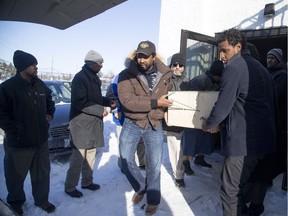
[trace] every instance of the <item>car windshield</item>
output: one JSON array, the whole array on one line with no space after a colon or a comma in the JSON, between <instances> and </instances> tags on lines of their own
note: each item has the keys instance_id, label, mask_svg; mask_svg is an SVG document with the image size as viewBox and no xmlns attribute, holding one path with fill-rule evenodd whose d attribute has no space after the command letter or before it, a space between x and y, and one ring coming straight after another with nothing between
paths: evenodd
<instances>
[{"instance_id":1,"label":"car windshield","mask_svg":"<svg viewBox=\"0 0 288 216\"><path fill-rule=\"evenodd\" d=\"M45 82L47 86L51 89L52 93L52 97L54 102L57 103L70 103L71 101L71 93L69 89L61 82Z\"/></svg>"}]
</instances>

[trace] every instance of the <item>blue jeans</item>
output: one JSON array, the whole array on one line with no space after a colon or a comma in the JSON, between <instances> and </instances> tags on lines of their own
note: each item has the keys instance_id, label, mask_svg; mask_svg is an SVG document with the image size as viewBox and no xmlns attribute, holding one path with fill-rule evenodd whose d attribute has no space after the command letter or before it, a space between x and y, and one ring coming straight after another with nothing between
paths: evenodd
<instances>
[{"instance_id":1,"label":"blue jeans","mask_svg":"<svg viewBox=\"0 0 288 216\"><path fill-rule=\"evenodd\" d=\"M122 162L122 167L123 171L131 185L136 193L141 194L147 193L147 203L151 205L159 205L161 197L160 186L160 171L162 159L163 145L163 136L164 138L163 130L161 125L155 130L149 125L147 129L142 129L137 125L133 123L129 118L125 118L122 130L120 136L120 155ZM140 170L137 166L135 160L135 154L137 147L139 141L142 136L144 143L145 147L146 167L146 178L143 177Z\"/></svg>"}]
</instances>

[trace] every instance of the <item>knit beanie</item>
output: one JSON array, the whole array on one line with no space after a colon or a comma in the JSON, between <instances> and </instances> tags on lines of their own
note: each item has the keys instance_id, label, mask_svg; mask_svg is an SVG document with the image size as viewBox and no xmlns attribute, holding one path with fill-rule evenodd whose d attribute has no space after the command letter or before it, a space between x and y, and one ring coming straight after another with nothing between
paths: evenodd
<instances>
[{"instance_id":1,"label":"knit beanie","mask_svg":"<svg viewBox=\"0 0 288 216\"><path fill-rule=\"evenodd\" d=\"M28 67L35 64L37 65L38 64L37 60L34 56L30 54L20 50L16 50L14 53L13 60L14 65L18 73L22 71Z\"/></svg>"},{"instance_id":2,"label":"knit beanie","mask_svg":"<svg viewBox=\"0 0 288 216\"><path fill-rule=\"evenodd\" d=\"M268 55L266 56L271 55L275 56L278 60L280 63L282 61L283 51L279 48L273 48L275 49L271 49L267 54Z\"/></svg>"},{"instance_id":3,"label":"knit beanie","mask_svg":"<svg viewBox=\"0 0 288 216\"><path fill-rule=\"evenodd\" d=\"M93 50L90 50L86 55L84 60L85 62L86 63L93 62L98 64L102 64L104 61L102 56L97 52Z\"/></svg>"},{"instance_id":4,"label":"knit beanie","mask_svg":"<svg viewBox=\"0 0 288 216\"><path fill-rule=\"evenodd\" d=\"M185 66L186 62L186 60L182 54L181 53L177 53L173 55L171 59L170 66L170 68L173 64L177 63L181 65Z\"/></svg>"},{"instance_id":5,"label":"knit beanie","mask_svg":"<svg viewBox=\"0 0 288 216\"><path fill-rule=\"evenodd\" d=\"M210 74L214 76L222 76L222 72L224 68L224 64L223 61L219 60L215 60L212 64L210 68Z\"/></svg>"}]
</instances>

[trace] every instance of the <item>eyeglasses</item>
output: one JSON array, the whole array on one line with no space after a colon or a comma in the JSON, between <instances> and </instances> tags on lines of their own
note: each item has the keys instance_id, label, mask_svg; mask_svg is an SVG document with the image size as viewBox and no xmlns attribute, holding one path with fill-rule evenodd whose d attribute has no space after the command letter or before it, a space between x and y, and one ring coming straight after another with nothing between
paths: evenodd
<instances>
[{"instance_id":1,"label":"eyeglasses","mask_svg":"<svg viewBox=\"0 0 288 216\"><path fill-rule=\"evenodd\" d=\"M176 67L179 65L179 67L184 67L184 65L176 63L175 63L171 66Z\"/></svg>"}]
</instances>

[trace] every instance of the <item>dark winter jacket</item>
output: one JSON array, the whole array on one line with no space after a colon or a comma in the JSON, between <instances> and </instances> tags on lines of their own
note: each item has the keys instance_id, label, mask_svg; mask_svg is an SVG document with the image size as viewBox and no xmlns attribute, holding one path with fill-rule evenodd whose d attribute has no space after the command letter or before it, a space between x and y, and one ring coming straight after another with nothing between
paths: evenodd
<instances>
[{"instance_id":1,"label":"dark winter jacket","mask_svg":"<svg viewBox=\"0 0 288 216\"><path fill-rule=\"evenodd\" d=\"M138 70L136 62L132 61L129 67L121 72L119 75L118 84L118 94L120 101L123 106L123 111L126 117L130 119L141 128L147 128L149 123L150 123L152 127L156 129L160 124L164 116L164 107L154 107L154 106L159 98L167 93L172 87L171 79L172 71L157 58L156 59L153 67L156 67L157 71L156 82L152 92L149 91L148 82L145 76Z\"/></svg>"},{"instance_id":2,"label":"dark winter jacket","mask_svg":"<svg viewBox=\"0 0 288 216\"><path fill-rule=\"evenodd\" d=\"M18 73L15 76L4 82L0 86L0 126L5 132L6 144L11 147L23 148L24 147L30 147L40 145L46 142L48 138L48 134L49 124L46 119L47 113L53 117L55 110L54 102L52 101L51 90L47 87L43 81L37 78L31 82L25 81Z\"/></svg>"},{"instance_id":3,"label":"dark winter jacket","mask_svg":"<svg viewBox=\"0 0 288 216\"><path fill-rule=\"evenodd\" d=\"M267 70L258 61L251 57L248 50L244 50L237 54L230 59L224 69L220 84L219 96L207 120L207 126L210 128L220 124L222 147L224 156L240 156L251 155L260 156L275 151L275 93L272 79Z\"/></svg>"},{"instance_id":4,"label":"dark winter jacket","mask_svg":"<svg viewBox=\"0 0 288 216\"><path fill-rule=\"evenodd\" d=\"M271 181L280 174L287 171L287 74L284 63L279 63L273 67L268 69L274 81L277 97L278 119L280 123L279 127L277 127L277 152L267 155L258 162L257 165L251 175L249 181L254 182L267 182Z\"/></svg>"},{"instance_id":5,"label":"dark winter jacket","mask_svg":"<svg viewBox=\"0 0 288 216\"><path fill-rule=\"evenodd\" d=\"M101 81L94 71L93 71L86 65L84 65L81 71L77 73L73 79L71 89L71 98L70 121L69 125L73 143L74 146L81 149L87 149L91 148L100 147L104 145L103 131L103 119L102 115L104 110L104 106L110 106L110 100L102 96L101 91Z\"/></svg>"},{"instance_id":6,"label":"dark winter jacket","mask_svg":"<svg viewBox=\"0 0 288 216\"><path fill-rule=\"evenodd\" d=\"M279 118L281 126L281 130L286 133L287 133L287 72L285 69L285 64L281 62L273 67L268 69L272 77L275 84L277 99L278 110Z\"/></svg>"},{"instance_id":7,"label":"dark winter jacket","mask_svg":"<svg viewBox=\"0 0 288 216\"><path fill-rule=\"evenodd\" d=\"M195 77L189 81L189 91L217 91L219 90L219 86L215 83L212 80L212 76L209 71L208 69L206 72L200 75Z\"/></svg>"}]
</instances>

